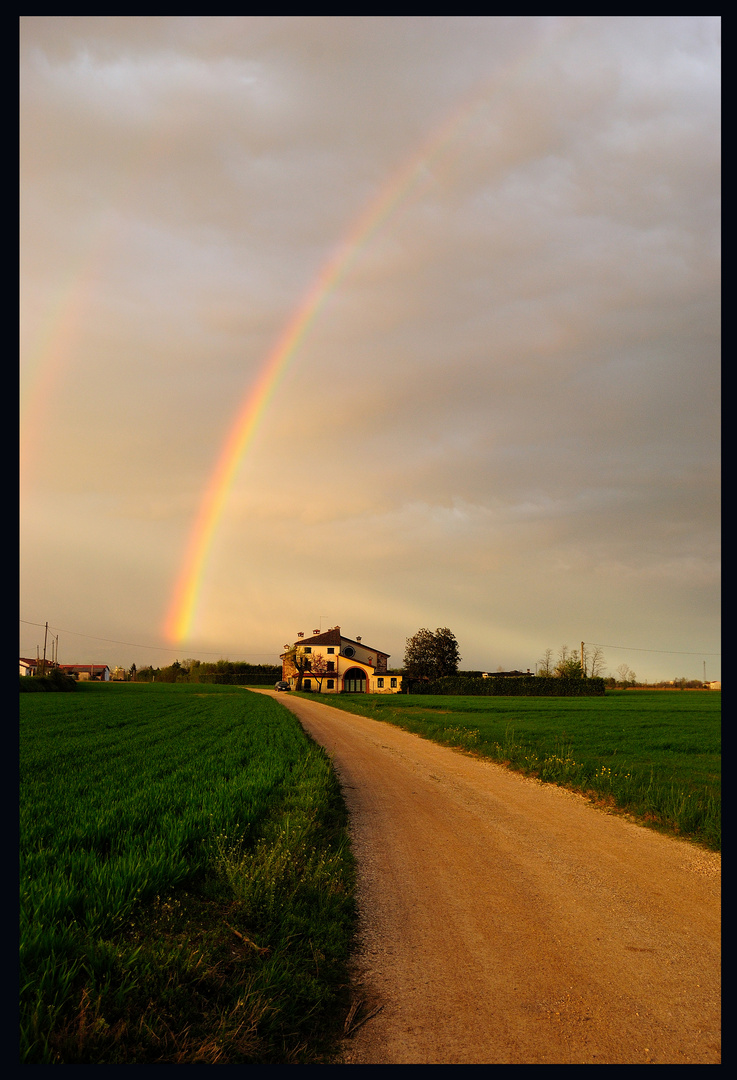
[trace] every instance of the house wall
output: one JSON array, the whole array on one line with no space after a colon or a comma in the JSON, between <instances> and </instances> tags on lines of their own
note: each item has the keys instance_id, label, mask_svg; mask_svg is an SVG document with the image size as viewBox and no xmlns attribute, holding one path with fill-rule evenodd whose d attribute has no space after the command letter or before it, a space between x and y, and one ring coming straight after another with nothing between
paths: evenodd
<instances>
[{"instance_id":1,"label":"house wall","mask_svg":"<svg viewBox=\"0 0 737 1080\"><path fill-rule=\"evenodd\" d=\"M401 693L401 676L386 676L387 664L387 656L349 639L341 638L340 645L299 643L298 648L300 654L306 653L310 659L321 655L325 661L334 665L334 671L328 671L322 679L322 693L338 693L342 688L343 677L350 669L356 667L365 672L368 693ZM298 677L298 672L290 657L285 653L282 658L283 666L282 678L295 684ZM305 671L303 681L310 678L312 690L317 688L316 677ZM354 655L349 656L344 655L346 646L353 650ZM328 686L329 680L333 680L333 687ZM383 686L379 686L379 679L383 679Z\"/></svg>"}]
</instances>

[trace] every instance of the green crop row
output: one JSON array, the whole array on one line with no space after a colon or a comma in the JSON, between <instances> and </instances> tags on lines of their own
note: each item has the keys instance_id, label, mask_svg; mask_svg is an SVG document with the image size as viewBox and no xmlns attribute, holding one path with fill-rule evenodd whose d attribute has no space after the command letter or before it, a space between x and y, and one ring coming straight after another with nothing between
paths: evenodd
<instances>
[{"instance_id":1,"label":"green crop row","mask_svg":"<svg viewBox=\"0 0 737 1080\"><path fill-rule=\"evenodd\" d=\"M316 1019L327 1025L342 992L354 918L352 865L340 792L328 760L287 711L268 698L227 687L168 684L88 684L72 695L26 695L21 700L20 916L21 1056L22 1063L259 1063L314 1060L323 1050L314 1036Z\"/></svg>"}]
</instances>

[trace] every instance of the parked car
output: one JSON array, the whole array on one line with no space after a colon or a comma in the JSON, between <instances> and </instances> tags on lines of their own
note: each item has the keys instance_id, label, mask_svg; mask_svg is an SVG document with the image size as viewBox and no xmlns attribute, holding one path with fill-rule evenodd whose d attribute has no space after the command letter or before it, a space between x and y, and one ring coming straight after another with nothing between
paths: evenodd
<instances>
[{"instance_id":1,"label":"parked car","mask_svg":"<svg viewBox=\"0 0 737 1080\"><path fill-rule=\"evenodd\" d=\"M290 689L289 683L286 681L278 681L275 685L275 691L289 691Z\"/></svg>"}]
</instances>

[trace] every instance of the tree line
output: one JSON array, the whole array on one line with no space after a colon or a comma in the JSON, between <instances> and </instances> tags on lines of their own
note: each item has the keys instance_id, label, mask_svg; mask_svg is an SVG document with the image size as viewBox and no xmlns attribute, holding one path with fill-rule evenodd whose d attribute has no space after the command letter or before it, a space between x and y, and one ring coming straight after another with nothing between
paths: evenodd
<instances>
[{"instance_id":1,"label":"tree line","mask_svg":"<svg viewBox=\"0 0 737 1080\"><path fill-rule=\"evenodd\" d=\"M216 662L202 662L192 658L181 661L176 660L172 664L161 668L149 665L138 669L134 663L128 673L129 681L144 682L186 682L197 683L228 682L250 678L262 678L266 683L279 678L282 670L281 665L275 664L257 664L221 659Z\"/></svg>"},{"instance_id":2,"label":"tree line","mask_svg":"<svg viewBox=\"0 0 737 1080\"><path fill-rule=\"evenodd\" d=\"M606 662L600 646L588 646L584 645L581 652L569 649L568 645L562 645L559 650L556 659L552 649L548 648L538 661L537 665L536 674L543 677L574 678L598 678L604 676ZM634 679L634 675L627 666L627 671Z\"/></svg>"}]
</instances>

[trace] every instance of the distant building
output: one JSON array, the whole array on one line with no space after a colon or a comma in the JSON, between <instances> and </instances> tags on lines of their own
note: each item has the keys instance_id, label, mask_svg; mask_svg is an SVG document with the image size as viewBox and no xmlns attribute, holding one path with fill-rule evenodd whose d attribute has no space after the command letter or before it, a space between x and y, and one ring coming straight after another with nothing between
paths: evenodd
<instances>
[{"instance_id":1,"label":"distant building","mask_svg":"<svg viewBox=\"0 0 737 1080\"><path fill-rule=\"evenodd\" d=\"M293 690L298 683L299 672L294 662L295 656L300 663L305 663L301 688L308 691L320 689L324 693L400 693L402 686L402 676L387 674L387 661L390 654L364 645L360 638L351 639L341 634L340 627L336 627L305 639L301 634L292 646L285 646L286 651L282 655L282 678ZM324 664L323 674L318 669Z\"/></svg>"},{"instance_id":2,"label":"distant building","mask_svg":"<svg viewBox=\"0 0 737 1080\"><path fill-rule=\"evenodd\" d=\"M721 681L713 681L706 684L709 689L716 690L721 690Z\"/></svg>"},{"instance_id":3,"label":"distant building","mask_svg":"<svg viewBox=\"0 0 737 1080\"><path fill-rule=\"evenodd\" d=\"M76 665L58 665L59 669L66 674L80 681L98 680L103 681L110 681L111 675L110 669L108 665L98 664L86 664Z\"/></svg>"}]
</instances>

